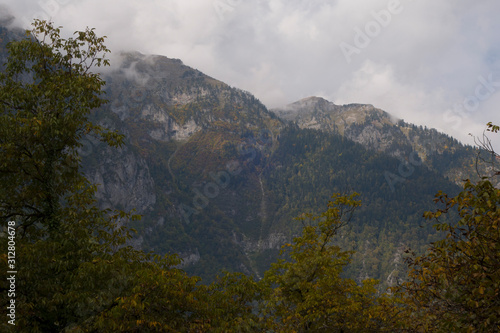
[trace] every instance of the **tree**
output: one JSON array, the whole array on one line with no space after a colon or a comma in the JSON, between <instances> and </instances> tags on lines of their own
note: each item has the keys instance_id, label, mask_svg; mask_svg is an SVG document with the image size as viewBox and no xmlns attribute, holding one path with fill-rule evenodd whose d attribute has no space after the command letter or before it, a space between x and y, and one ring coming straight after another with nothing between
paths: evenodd
<instances>
[{"instance_id":1,"label":"tree","mask_svg":"<svg viewBox=\"0 0 500 333\"><path fill-rule=\"evenodd\" d=\"M464 331L471 332L499 332L500 326L500 189L495 188L488 179L484 179L476 184L467 181L462 192L458 196L451 198L442 193L438 193L436 201L444 205L444 208L424 214L427 218L436 220L435 229L445 232L445 238L432 244L427 253L421 256L412 256L407 259L410 268L407 282L397 288L411 315L406 327L419 331L452 332ZM456 209L460 217L459 223L441 222L442 217L451 212Z\"/></svg>"},{"instance_id":2,"label":"tree","mask_svg":"<svg viewBox=\"0 0 500 333\"><path fill-rule=\"evenodd\" d=\"M474 141L479 149L476 159L476 171L479 176L491 177L500 175L500 171L498 165L498 161L500 157L495 151L492 144L491 139L487 136L486 132L498 133L500 127L496 125L491 122L489 122L486 129L483 133L482 138L474 137ZM479 164L487 166L486 170L488 174L482 176L479 170Z\"/></svg>"},{"instance_id":3,"label":"tree","mask_svg":"<svg viewBox=\"0 0 500 333\"><path fill-rule=\"evenodd\" d=\"M379 331L385 330L392 321L391 312L387 310L390 303L386 297L376 297L377 292L375 288L377 281L371 279L363 281L363 285L357 285L355 281L341 277L343 269L350 261L351 252L343 250L334 244L334 240L340 229L349 222L356 207L360 206L360 202L354 199L357 194L342 196L335 194L326 211L318 216L304 215L300 218L304 222L311 220L314 224L304 226L301 236L295 238L292 244L287 244L282 254L286 254L289 260L282 259L273 265L262 282L268 286L268 294L264 296L263 313L268 319L268 325L278 332L356 332Z\"/></svg>"},{"instance_id":4,"label":"tree","mask_svg":"<svg viewBox=\"0 0 500 333\"><path fill-rule=\"evenodd\" d=\"M412 253L406 260L409 267L408 278L403 284L393 289L406 305L407 318L405 328L411 331L425 331L448 332L452 331L483 332L500 332L500 190L493 185L490 177L482 177L478 183L472 183L469 179L465 183L463 189L455 198L439 191L434 201L442 206L434 212L428 212L423 215L427 218L436 221L435 229L443 233L444 238L431 244L427 252L419 257ZM484 135L477 145L492 158L488 162L495 166L496 154L488 137ZM489 122L486 130L497 134L499 127ZM499 173L494 169L493 177Z\"/></svg>"},{"instance_id":5,"label":"tree","mask_svg":"<svg viewBox=\"0 0 500 333\"><path fill-rule=\"evenodd\" d=\"M94 67L105 66L109 64L107 59L101 53L110 51L103 45L104 37L97 37L93 29L75 33L75 38L64 39L60 37L60 28L56 28L50 23L37 20L25 40L8 43L9 56L4 71L0 75L0 183L5 184L0 190L0 218L16 220L24 233L41 229L57 229L61 218L60 214L65 199L86 181L79 171L79 159L77 150L81 145L80 141L84 135L94 135L112 146L120 145L123 138L117 133L103 128L88 121L89 113L106 102L102 97L104 81L98 75L91 72Z\"/></svg>"},{"instance_id":6,"label":"tree","mask_svg":"<svg viewBox=\"0 0 500 333\"><path fill-rule=\"evenodd\" d=\"M15 235L11 241L15 243L15 264L18 269L15 298L18 319L16 327L21 331L58 331L87 319L110 303L116 290L126 286L127 276L114 274L121 263L139 255L131 249L123 246L131 234L123 228L117 228L116 220L133 216L120 212L108 217L109 212L98 209L93 198L95 190L79 171L79 157L77 152L82 136L89 134L98 136L110 145L119 145L123 137L87 121L90 112L104 103L102 88L104 83L97 74L89 72L95 66L107 65L107 60L99 54L108 51L103 44L104 39L96 36L93 29L75 33L75 38L64 39L60 37L60 29L47 22L36 20L26 39L8 43L9 54L4 72L0 73L0 153L0 214L2 226L15 223ZM1 261L2 270L7 271L7 254L2 252ZM2 249L7 249L7 238L1 237ZM9 289L2 283L2 294ZM7 299L2 298L2 310ZM101 283L104 288L96 288Z\"/></svg>"},{"instance_id":7,"label":"tree","mask_svg":"<svg viewBox=\"0 0 500 333\"><path fill-rule=\"evenodd\" d=\"M5 250L11 242L15 245L15 260L2 251L0 258L0 269L5 272L17 269L15 290L9 298L4 297L11 288L4 278L0 284L2 314L4 318L7 305L14 301L16 310L15 329L21 332L41 332L101 330L117 324L113 319L103 323L101 319L118 308L130 315L119 299L142 293L148 281L141 273L148 271L154 276L169 276L170 283L164 289L187 290L190 282L182 272L175 274L172 267L179 263L175 256L156 258L126 245L133 232L117 223L132 218L139 218L128 213L98 209L94 197L96 187L90 184L80 172L78 150L83 135L94 135L112 146L120 145L123 136L91 123L88 119L91 111L104 103L102 87L104 83L97 74L90 73L94 66L107 65L107 60L99 53L109 51L91 29L75 33L75 38L64 39L60 37L60 29L47 22L37 20L27 38L8 44L9 55L4 72L0 73L0 207L1 224L12 228L0 237L0 246ZM11 324L1 321L2 332L7 330ZM181 317L175 310L171 310L173 319Z\"/></svg>"}]
</instances>

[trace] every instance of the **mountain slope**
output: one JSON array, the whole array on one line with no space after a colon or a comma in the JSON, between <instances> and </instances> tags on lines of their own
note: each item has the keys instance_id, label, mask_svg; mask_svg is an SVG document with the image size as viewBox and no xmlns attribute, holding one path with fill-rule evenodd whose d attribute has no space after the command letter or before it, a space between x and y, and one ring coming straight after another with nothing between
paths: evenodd
<instances>
[{"instance_id":1,"label":"mountain slope","mask_svg":"<svg viewBox=\"0 0 500 333\"><path fill-rule=\"evenodd\" d=\"M332 192L353 190L359 192L364 205L339 241L344 248L358 251L347 274L361 279L367 276L378 278L391 283L402 266L400 258L405 245L420 249L436 236L429 227L420 228L422 212L433 208L433 195L439 190L454 192L458 188L435 169L422 164L410 139L405 144L406 133L391 121L388 115L371 107L355 105L340 107L325 101L309 100L302 108L313 106L318 129L288 124L271 112L251 94L229 86L185 65L179 60L133 53L123 53L121 61L105 74L108 104L93 113L93 120L125 134L127 143L119 150L110 150L89 136L82 143L83 169L91 181L99 184L98 197L102 206L126 209L136 208L144 219L131 225L139 231L133 245L161 253L176 252L184 259L183 267L191 273L210 279L223 269L261 276L269 263L275 259L281 245L292 239L301 225L292 219L302 212L322 212ZM332 121L337 116L343 117L343 127ZM421 136L432 135L430 131L422 129ZM378 134L386 140L372 140ZM361 113L363 121L353 121Z\"/></svg>"},{"instance_id":2,"label":"mountain slope","mask_svg":"<svg viewBox=\"0 0 500 333\"><path fill-rule=\"evenodd\" d=\"M128 151L135 151L138 171L142 161L146 161L148 171L139 183L154 184L137 195L129 186L127 195L121 194L131 180L123 180L109 196L108 205L112 205L113 197L128 197L130 202L153 193L148 205L143 205L139 212L145 216L143 222L135 227L141 230L142 246L161 252L179 252L188 262L195 263L189 267L192 272L206 276L214 276L221 267L252 273L252 264L237 240L243 233L252 234L255 220L252 216L259 208L261 203L252 199L261 192L261 184L257 173L264 162L262 157L273 149L272 139L282 125L281 121L250 94L222 83L184 65L181 61L158 56L147 56L136 53L123 54L123 60L119 68L108 74L106 90L111 102L108 107L96 116L96 121L107 122L128 135ZM124 155L111 158L109 163L100 163L100 169L107 172L109 179L124 179L118 175L110 176L110 170L120 170L115 162L124 160ZM89 165L89 160L104 160L94 155L101 153L99 149L93 149L93 153L88 155L85 165ZM101 190L108 188L100 172L90 177L95 181L103 179ZM92 175L92 168L86 168L88 174Z\"/></svg>"},{"instance_id":3,"label":"mountain slope","mask_svg":"<svg viewBox=\"0 0 500 333\"><path fill-rule=\"evenodd\" d=\"M309 97L283 107L272 110L282 119L297 123L300 128L313 128L332 133L338 133L368 148L383 152L403 160L408 160L413 150L427 167L438 172L458 184L462 183L463 179L470 177L477 178L475 167L477 151L469 146L465 146L447 135L438 132L434 129L428 129L409 124L371 105L356 104L342 105L336 105L320 97ZM481 166L480 170L486 175L485 166Z\"/></svg>"},{"instance_id":4,"label":"mountain slope","mask_svg":"<svg viewBox=\"0 0 500 333\"><path fill-rule=\"evenodd\" d=\"M431 208L433 195L440 189L455 191L454 187L437 174L422 167L398 182L387 181L386 172L397 173L401 162L385 154L384 150L352 142L364 136L349 136L346 141L335 127L314 131L287 126L250 94L228 86L184 65L178 60L132 53L124 55L124 61L106 79L111 102L97 119L108 121L128 135L129 151L135 152L138 160L136 169L146 170L143 179L134 183L147 185L139 196L130 187L131 180L124 180L120 188L128 188L129 194L121 195L117 184L115 194L108 197L129 198L128 202L149 202L137 208L145 217L137 227L141 232L142 246L161 252L179 252L187 261L186 270L210 278L222 268L260 275L275 258L281 245L292 238L300 226L291 222L299 213L321 211L332 193L349 189L361 192L365 205L353 223L352 232L342 245L359 251L350 273L359 277L370 276L384 278L402 263L387 262L376 267L370 262L383 260L379 257L366 258L366 253L378 251L381 257L391 257L401 252L404 246L420 247L433 237L429 227L415 235L414 229L408 233L408 226L419 227L423 210ZM345 117L346 129L352 133L358 124L350 119L364 109L364 119L369 119L374 108L353 105L344 110L335 106L331 109ZM101 163L100 170L120 170L121 161L134 161L130 158L116 156L111 164ZM396 146L400 157L412 152L412 145ZM377 111L382 127L391 125L385 112ZM108 179L126 179L120 175ZM374 240L385 238L379 245ZM323 110L317 106L317 116ZM409 205L401 205L402 198ZM331 105L324 100L323 106ZM94 176L93 180L105 179Z\"/></svg>"}]
</instances>

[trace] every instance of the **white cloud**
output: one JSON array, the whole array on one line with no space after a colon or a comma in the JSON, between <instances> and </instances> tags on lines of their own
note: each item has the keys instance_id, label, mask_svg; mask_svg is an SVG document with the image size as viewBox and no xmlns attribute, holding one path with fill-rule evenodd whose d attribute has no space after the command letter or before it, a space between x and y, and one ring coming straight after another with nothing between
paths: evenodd
<instances>
[{"instance_id":1,"label":"white cloud","mask_svg":"<svg viewBox=\"0 0 500 333\"><path fill-rule=\"evenodd\" d=\"M276 107L320 92L337 103L370 103L408 121L439 128L461 139L466 139L469 132L478 133L487 121L500 122L496 117L500 100L500 87L472 113L457 112L454 106L475 93L479 77L486 77L491 73L500 71L500 22L497 18L500 2L493 0L452 2L448 1L418 0L380 0L141 0L5 0L0 2L8 6L18 18L18 22L29 22L34 15L46 15L70 31L83 29L87 26L95 27L98 33L108 35L108 46L116 53L122 49L159 54L182 59L185 63L232 85L252 92L268 106ZM370 43L352 55L352 62L348 64L339 46L342 42L354 45L357 29L371 31ZM391 13L388 24L377 23L376 13L391 12L391 8L396 10ZM462 121L457 127L457 115Z\"/></svg>"}]
</instances>

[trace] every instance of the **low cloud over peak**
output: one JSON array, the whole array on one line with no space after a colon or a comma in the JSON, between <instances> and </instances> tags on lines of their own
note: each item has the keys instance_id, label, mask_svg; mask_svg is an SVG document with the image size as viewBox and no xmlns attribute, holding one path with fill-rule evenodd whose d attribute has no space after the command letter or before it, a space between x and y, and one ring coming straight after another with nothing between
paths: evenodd
<instances>
[{"instance_id":1,"label":"low cloud over peak","mask_svg":"<svg viewBox=\"0 0 500 333\"><path fill-rule=\"evenodd\" d=\"M500 101L500 22L496 17L500 3L494 0L455 2L396 0L339 0L335 1L271 0L189 0L150 1L86 0L9 0L3 2L16 17L16 24L26 26L34 17L49 18L69 31L80 30L88 26L97 28L97 33L108 36L108 45L114 53L124 50L136 50L146 54L159 54L181 59L185 63L229 84L251 92L270 107L282 106L309 96L321 96L338 104L351 103L370 103L408 121L440 129L464 141L470 142L468 132L479 135L487 121L499 122L496 117ZM2 13L8 12L0 7Z\"/></svg>"}]
</instances>

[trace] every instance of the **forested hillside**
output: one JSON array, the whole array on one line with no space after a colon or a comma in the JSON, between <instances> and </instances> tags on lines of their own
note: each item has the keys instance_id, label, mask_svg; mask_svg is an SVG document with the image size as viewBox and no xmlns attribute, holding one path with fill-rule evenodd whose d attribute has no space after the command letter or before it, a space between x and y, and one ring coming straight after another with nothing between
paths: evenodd
<instances>
[{"instance_id":1,"label":"forested hillside","mask_svg":"<svg viewBox=\"0 0 500 333\"><path fill-rule=\"evenodd\" d=\"M347 135L342 136L336 131L322 131L295 127L277 117L249 93L231 87L184 65L181 61L155 56L127 53L119 66L106 76L106 92L110 101L93 119L126 134L126 147L116 153L104 148L90 138L85 141L83 167L91 181L102 185L97 195L104 207L134 208L145 217L133 226L141 232L135 246L163 253L179 253L185 261L183 269L210 280L222 269L260 276L281 248L299 229L292 219L303 212L319 212L332 193L349 189L362 194L363 208L355 217L351 231L345 235L345 245L357 251L348 276L381 278L384 282L402 266L398 258L407 245L418 249L434 237L430 227L421 228L423 212L431 208L433 195L442 188L454 194L459 189L444 178L450 170L442 162L447 150L434 149L432 156L423 163L418 152L406 141L391 140L390 146L400 153L396 156L387 151L356 143ZM458 154L448 166L473 162L473 153L471 149L462 160ZM414 129L412 133L416 133L432 142L433 131ZM354 123L349 126L351 133L365 125ZM473 169L464 169L462 176ZM471 148L462 147L460 152Z\"/></svg>"}]
</instances>

